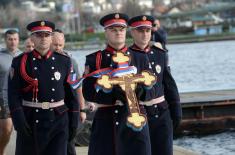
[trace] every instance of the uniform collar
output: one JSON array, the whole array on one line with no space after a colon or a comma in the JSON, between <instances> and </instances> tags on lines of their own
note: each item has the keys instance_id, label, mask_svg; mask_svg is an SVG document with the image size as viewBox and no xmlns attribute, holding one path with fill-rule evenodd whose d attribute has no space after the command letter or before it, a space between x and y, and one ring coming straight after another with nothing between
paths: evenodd
<instances>
[{"instance_id":1,"label":"uniform collar","mask_svg":"<svg viewBox=\"0 0 235 155\"><path fill-rule=\"evenodd\" d=\"M117 52L118 51L120 51L124 53L128 50L126 49L128 49L126 45L124 45L124 47L119 50L114 49L114 48L109 45L108 44L105 50L110 53L113 54Z\"/></svg>"},{"instance_id":2,"label":"uniform collar","mask_svg":"<svg viewBox=\"0 0 235 155\"><path fill-rule=\"evenodd\" d=\"M134 50L137 50L138 51L147 53L151 50L149 45L148 45L143 49L139 48L136 44L133 44L130 48Z\"/></svg>"},{"instance_id":3,"label":"uniform collar","mask_svg":"<svg viewBox=\"0 0 235 155\"><path fill-rule=\"evenodd\" d=\"M53 52L49 50L45 56L41 56L38 51L34 49L33 51L32 51L35 58L40 59L44 59L42 58L47 59L51 57L49 56L51 56Z\"/></svg>"}]
</instances>

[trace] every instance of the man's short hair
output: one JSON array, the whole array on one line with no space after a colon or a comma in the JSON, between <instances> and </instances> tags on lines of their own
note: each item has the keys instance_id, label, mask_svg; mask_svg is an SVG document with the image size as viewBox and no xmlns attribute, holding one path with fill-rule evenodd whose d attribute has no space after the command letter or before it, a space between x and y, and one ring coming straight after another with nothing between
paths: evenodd
<instances>
[{"instance_id":1,"label":"man's short hair","mask_svg":"<svg viewBox=\"0 0 235 155\"><path fill-rule=\"evenodd\" d=\"M64 32L60 29L57 29L53 30L53 32L63 33Z\"/></svg>"},{"instance_id":2,"label":"man's short hair","mask_svg":"<svg viewBox=\"0 0 235 155\"><path fill-rule=\"evenodd\" d=\"M4 35L5 40L6 39L8 34L10 35L14 34L18 34L20 33L16 30L14 29L10 29L6 31Z\"/></svg>"}]
</instances>

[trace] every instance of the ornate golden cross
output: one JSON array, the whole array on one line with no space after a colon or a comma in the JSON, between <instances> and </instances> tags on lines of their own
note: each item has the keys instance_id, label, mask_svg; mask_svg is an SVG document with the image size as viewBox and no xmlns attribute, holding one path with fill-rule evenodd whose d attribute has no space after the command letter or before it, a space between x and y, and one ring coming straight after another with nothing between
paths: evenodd
<instances>
[{"instance_id":1,"label":"ornate golden cross","mask_svg":"<svg viewBox=\"0 0 235 155\"><path fill-rule=\"evenodd\" d=\"M111 77L108 75L103 75L97 80L97 84L101 87L107 90L111 90L114 84L115 85L119 85L121 88L125 93L128 105L128 109L129 113L127 119L127 125L133 129L133 130L138 131L142 130L142 129L146 123L147 119L145 115L140 113L139 105L135 92L136 87L138 83L143 83L145 86L150 87L156 82L156 76L155 76L151 73L147 71L142 71L141 74L136 74L130 73L132 74L126 74L119 77ZM118 53L112 57L112 60L116 63L121 64L119 63L129 62L129 57L120 52L116 52Z\"/></svg>"}]
</instances>

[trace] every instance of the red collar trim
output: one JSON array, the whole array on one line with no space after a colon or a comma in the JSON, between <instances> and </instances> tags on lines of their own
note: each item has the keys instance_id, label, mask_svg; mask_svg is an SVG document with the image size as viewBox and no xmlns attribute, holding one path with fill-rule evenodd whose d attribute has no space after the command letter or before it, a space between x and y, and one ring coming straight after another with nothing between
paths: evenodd
<instances>
[{"instance_id":1,"label":"red collar trim","mask_svg":"<svg viewBox=\"0 0 235 155\"><path fill-rule=\"evenodd\" d=\"M120 51L124 53L128 50L126 49L128 49L126 45L122 48L119 50L114 49L114 48L109 45L108 44L105 50L106 50L106 51L111 53L112 54L117 53L115 52Z\"/></svg>"},{"instance_id":2,"label":"red collar trim","mask_svg":"<svg viewBox=\"0 0 235 155\"><path fill-rule=\"evenodd\" d=\"M136 50L147 53L151 50L149 45L147 45L144 49L144 50L140 48L135 44L133 44L130 48L134 50Z\"/></svg>"},{"instance_id":3,"label":"red collar trim","mask_svg":"<svg viewBox=\"0 0 235 155\"><path fill-rule=\"evenodd\" d=\"M34 50L33 49L33 54L35 58L40 59L44 59L42 58L47 59L51 57L49 56L51 56L53 52L49 50L45 56L41 56L38 51Z\"/></svg>"}]
</instances>

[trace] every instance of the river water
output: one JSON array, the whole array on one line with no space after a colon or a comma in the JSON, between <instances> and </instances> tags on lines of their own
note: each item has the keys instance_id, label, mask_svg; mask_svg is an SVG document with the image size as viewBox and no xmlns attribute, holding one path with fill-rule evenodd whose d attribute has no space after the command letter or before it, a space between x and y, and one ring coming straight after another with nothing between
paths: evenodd
<instances>
[{"instance_id":1,"label":"river water","mask_svg":"<svg viewBox=\"0 0 235 155\"><path fill-rule=\"evenodd\" d=\"M176 44L168 45L169 53L169 62L171 67L172 73L177 83L180 92L189 92L209 90L235 89L235 41L218 41L216 42L190 43L184 44ZM195 136L193 137L184 137L174 140L174 144L193 150L203 155L235 155L235 131L228 131L228 132L200 137ZM96 50L80 50L71 54L78 60L80 71L83 72L84 68L85 56L90 53Z\"/></svg>"},{"instance_id":2,"label":"river water","mask_svg":"<svg viewBox=\"0 0 235 155\"><path fill-rule=\"evenodd\" d=\"M168 46L169 50L171 69L176 81L180 92L186 92L206 90L231 89L235 89L235 41L220 41L218 42L214 42L194 43L186 44L170 45Z\"/></svg>"}]
</instances>

